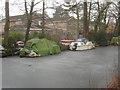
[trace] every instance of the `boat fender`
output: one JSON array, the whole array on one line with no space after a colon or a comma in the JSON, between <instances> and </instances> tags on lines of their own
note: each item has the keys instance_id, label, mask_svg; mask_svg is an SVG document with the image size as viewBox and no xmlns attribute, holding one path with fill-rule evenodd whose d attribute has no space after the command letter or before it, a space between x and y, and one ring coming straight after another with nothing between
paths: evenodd
<instances>
[{"instance_id":1,"label":"boat fender","mask_svg":"<svg viewBox=\"0 0 120 90\"><path fill-rule=\"evenodd\" d=\"M76 50L77 49L77 45L79 44L75 43L73 46L73 50Z\"/></svg>"}]
</instances>

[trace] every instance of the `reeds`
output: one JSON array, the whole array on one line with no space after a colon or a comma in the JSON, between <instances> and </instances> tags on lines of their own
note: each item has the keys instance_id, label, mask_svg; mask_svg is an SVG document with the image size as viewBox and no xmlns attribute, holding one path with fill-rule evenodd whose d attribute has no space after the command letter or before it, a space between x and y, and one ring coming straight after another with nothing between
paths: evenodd
<instances>
[{"instance_id":1,"label":"reeds","mask_svg":"<svg viewBox=\"0 0 120 90\"><path fill-rule=\"evenodd\" d=\"M120 76L118 74L118 67L119 66L115 65L115 68L112 73L113 73L112 77L113 75L112 81L108 83L107 88L114 88L111 90L119 90L120 80Z\"/></svg>"}]
</instances>

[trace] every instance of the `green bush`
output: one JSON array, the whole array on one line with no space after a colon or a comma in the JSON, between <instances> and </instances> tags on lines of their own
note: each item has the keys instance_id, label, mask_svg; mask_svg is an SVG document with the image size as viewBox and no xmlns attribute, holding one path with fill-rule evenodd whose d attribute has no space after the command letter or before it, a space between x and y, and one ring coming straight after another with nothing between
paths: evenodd
<instances>
[{"instance_id":1,"label":"green bush","mask_svg":"<svg viewBox=\"0 0 120 90\"><path fill-rule=\"evenodd\" d=\"M54 37L46 34L45 37L46 39L54 41Z\"/></svg>"},{"instance_id":2,"label":"green bush","mask_svg":"<svg viewBox=\"0 0 120 90\"><path fill-rule=\"evenodd\" d=\"M15 45L17 41L22 41L24 37L22 34L16 33L11 33L9 36L9 46L14 47L14 45Z\"/></svg>"},{"instance_id":3,"label":"green bush","mask_svg":"<svg viewBox=\"0 0 120 90\"><path fill-rule=\"evenodd\" d=\"M29 39L36 38L43 38L42 33L43 32L34 32L29 35ZM46 39L54 41L54 37L46 34L44 34L44 38L46 38Z\"/></svg>"},{"instance_id":4,"label":"green bush","mask_svg":"<svg viewBox=\"0 0 120 90\"><path fill-rule=\"evenodd\" d=\"M29 39L35 38L38 37L39 37L43 34L40 32L33 32L29 35Z\"/></svg>"},{"instance_id":5,"label":"green bush","mask_svg":"<svg viewBox=\"0 0 120 90\"><path fill-rule=\"evenodd\" d=\"M12 26L11 28L10 26L10 30L17 30L16 26Z\"/></svg>"},{"instance_id":6,"label":"green bush","mask_svg":"<svg viewBox=\"0 0 120 90\"><path fill-rule=\"evenodd\" d=\"M16 42L18 41L22 41L24 37L22 34L16 33L11 33L10 35L9 33L8 44L6 47L3 40L3 43L2 44L5 48L5 55L8 56L14 55L14 53L16 50Z\"/></svg>"},{"instance_id":7,"label":"green bush","mask_svg":"<svg viewBox=\"0 0 120 90\"><path fill-rule=\"evenodd\" d=\"M95 37L95 41L101 46L107 46L108 45L107 36L107 35L106 31L102 30L100 30L100 31L96 33Z\"/></svg>"},{"instance_id":8,"label":"green bush","mask_svg":"<svg viewBox=\"0 0 120 90\"><path fill-rule=\"evenodd\" d=\"M91 41L96 42L95 39L96 33L94 31L90 31L87 37L87 39Z\"/></svg>"},{"instance_id":9,"label":"green bush","mask_svg":"<svg viewBox=\"0 0 120 90\"><path fill-rule=\"evenodd\" d=\"M16 48L6 48L5 50L5 54L6 56L10 56L14 55L15 49Z\"/></svg>"},{"instance_id":10,"label":"green bush","mask_svg":"<svg viewBox=\"0 0 120 90\"><path fill-rule=\"evenodd\" d=\"M17 41L23 41L24 37L22 34L16 33L11 33L10 35L9 33L8 42L8 46L6 47L4 43L4 39L2 39L2 45L6 48L14 48L15 45Z\"/></svg>"}]
</instances>

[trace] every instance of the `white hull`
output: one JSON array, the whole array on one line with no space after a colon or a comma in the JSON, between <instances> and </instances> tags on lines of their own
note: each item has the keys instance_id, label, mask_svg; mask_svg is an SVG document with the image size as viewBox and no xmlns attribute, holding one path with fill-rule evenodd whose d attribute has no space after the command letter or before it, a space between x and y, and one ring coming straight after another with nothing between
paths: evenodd
<instances>
[{"instance_id":1,"label":"white hull","mask_svg":"<svg viewBox=\"0 0 120 90\"><path fill-rule=\"evenodd\" d=\"M87 50L95 48L95 46L91 43L93 42L87 42L86 44L79 42L73 42L72 44L71 42L70 49L71 50ZM76 44L76 45L75 46L75 44Z\"/></svg>"}]
</instances>

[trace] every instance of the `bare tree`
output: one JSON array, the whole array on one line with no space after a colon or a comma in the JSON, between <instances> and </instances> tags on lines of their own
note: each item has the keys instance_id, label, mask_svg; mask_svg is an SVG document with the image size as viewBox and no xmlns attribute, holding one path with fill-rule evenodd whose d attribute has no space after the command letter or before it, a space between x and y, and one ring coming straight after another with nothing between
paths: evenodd
<instances>
[{"instance_id":1,"label":"bare tree","mask_svg":"<svg viewBox=\"0 0 120 90\"><path fill-rule=\"evenodd\" d=\"M42 23L42 37L44 37L44 32L45 20L44 21L45 15L45 1L43 0L43 10Z\"/></svg>"},{"instance_id":2,"label":"bare tree","mask_svg":"<svg viewBox=\"0 0 120 90\"><path fill-rule=\"evenodd\" d=\"M97 2L98 8L98 15L96 19L94 29L95 27L95 33L96 31L97 33L98 27L100 23L103 18L103 14L108 7L109 9L109 7L111 4L111 2L107 2L107 3L102 5L101 10L100 7L99 2Z\"/></svg>"},{"instance_id":3,"label":"bare tree","mask_svg":"<svg viewBox=\"0 0 120 90\"><path fill-rule=\"evenodd\" d=\"M30 8L30 12L28 12L27 3L27 2L28 1L24 0L25 9L25 13L27 18L27 26L25 40L25 44L27 40L28 42L29 37L29 33L32 21L33 11L34 5L35 7L34 0L32 0Z\"/></svg>"},{"instance_id":4,"label":"bare tree","mask_svg":"<svg viewBox=\"0 0 120 90\"><path fill-rule=\"evenodd\" d=\"M84 0L84 22L83 23L84 27L83 31L84 29L83 33L84 31L84 36L85 38L88 30L87 17L87 0Z\"/></svg>"},{"instance_id":5,"label":"bare tree","mask_svg":"<svg viewBox=\"0 0 120 90\"><path fill-rule=\"evenodd\" d=\"M80 34L79 36L80 31L80 27L79 20L79 14L78 3L76 1L76 10L77 14L76 12L77 16L77 38L79 38Z\"/></svg>"},{"instance_id":6,"label":"bare tree","mask_svg":"<svg viewBox=\"0 0 120 90\"><path fill-rule=\"evenodd\" d=\"M89 32L89 28L91 17L92 4L92 0L91 1L90 3L89 1L89 6L88 19L88 23L87 21L88 25L88 34Z\"/></svg>"},{"instance_id":7,"label":"bare tree","mask_svg":"<svg viewBox=\"0 0 120 90\"><path fill-rule=\"evenodd\" d=\"M79 38L80 35L79 34L80 34L80 12L81 12L81 7L82 7L82 4L80 2L77 2L77 1L76 2L75 1L74 2L71 0L69 2L66 2L67 5L63 5L69 9L66 9L67 12L76 14L77 17L77 38ZM71 2L70 2L71 1ZM81 6L81 7L80 7Z\"/></svg>"},{"instance_id":8,"label":"bare tree","mask_svg":"<svg viewBox=\"0 0 120 90\"><path fill-rule=\"evenodd\" d=\"M10 23L9 18L9 0L6 0L5 5L5 22L4 35L4 42L5 46L8 46L8 42L9 32L9 27Z\"/></svg>"},{"instance_id":9,"label":"bare tree","mask_svg":"<svg viewBox=\"0 0 120 90\"><path fill-rule=\"evenodd\" d=\"M113 2L112 4L114 5L112 7L114 6L114 8L111 8L109 10L109 14L108 14L110 18L114 18L115 19L115 23L114 34L115 36L119 34L118 31L119 31L118 28L119 28L118 25L119 19L118 21L119 15L119 5L116 5L118 4Z\"/></svg>"},{"instance_id":10,"label":"bare tree","mask_svg":"<svg viewBox=\"0 0 120 90\"><path fill-rule=\"evenodd\" d=\"M118 35L120 35L120 0L118 3L119 10L118 13L118 22L119 20L118 25Z\"/></svg>"}]
</instances>

